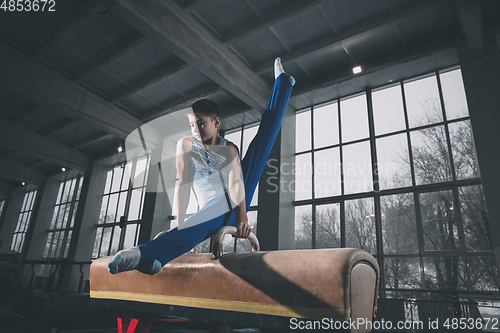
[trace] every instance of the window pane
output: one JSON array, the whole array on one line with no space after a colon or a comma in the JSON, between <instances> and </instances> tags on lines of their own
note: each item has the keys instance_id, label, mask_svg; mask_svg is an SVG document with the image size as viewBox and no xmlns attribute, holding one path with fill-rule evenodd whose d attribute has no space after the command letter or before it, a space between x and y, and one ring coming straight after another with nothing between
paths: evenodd
<instances>
[{"instance_id":1,"label":"window pane","mask_svg":"<svg viewBox=\"0 0 500 333\"><path fill-rule=\"evenodd\" d=\"M491 236L490 225L486 209L484 195L481 186L469 186L458 188L462 219L467 251L493 251L493 246Z\"/></svg>"},{"instance_id":2,"label":"window pane","mask_svg":"<svg viewBox=\"0 0 500 333\"><path fill-rule=\"evenodd\" d=\"M376 140L377 158L377 171L379 178L379 185L381 190L395 188L410 186L412 185L410 162L408 149L407 136L406 134L400 134L378 139Z\"/></svg>"},{"instance_id":3,"label":"window pane","mask_svg":"<svg viewBox=\"0 0 500 333\"><path fill-rule=\"evenodd\" d=\"M141 201L142 189L134 189L132 192L131 197L128 220L131 221L137 220L139 216L139 212L141 204Z\"/></svg>"},{"instance_id":4,"label":"window pane","mask_svg":"<svg viewBox=\"0 0 500 333\"><path fill-rule=\"evenodd\" d=\"M105 196L103 196L103 198L100 212L99 219L98 223L100 224L105 223L106 219L106 213L108 202L109 196L107 195Z\"/></svg>"},{"instance_id":5,"label":"window pane","mask_svg":"<svg viewBox=\"0 0 500 333\"><path fill-rule=\"evenodd\" d=\"M112 230L114 228L104 228L102 242L99 257L100 255L100 257L109 255L109 247L111 238Z\"/></svg>"},{"instance_id":6,"label":"window pane","mask_svg":"<svg viewBox=\"0 0 500 333\"><path fill-rule=\"evenodd\" d=\"M108 193L110 192L110 188L113 176L113 170L111 170L107 172L106 182L105 186L104 193Z\"/></svg>"},{"instance_id":7,"label":"window pane","mask_svg":"<svg viewBox=\"0 0 500 333\"><path fill-rule=\"evenodd\" d=\"M406 83L404 85L408 118L410 128L439 122L443 121L436 76L434 74L433 76Z\"/></svg>"},{"instance_id":8,"label":"window pane","mask_svg":"<svg viewBox=\"0 0 500 333\"><path fill-rule=\"evenodd\" d=\"M436 183L452 180L447 142L443 126L438 126L412 132L410 137L413 156L416 184L418 185Z\"/></svg>"},{"instance_id":9,"label":"window pane","mask_svg":"<svg viewBox=\"0 0 500 333\"><path fill-rule=\"evenodd\" d=\"M69 203L64 205L66 206L65 209L64 216L62 220L62 226L60 227L64 228L66 227L68 220L68 218L70 211L71 204Z\"/></svg>"},{"instance_id":10,"label":"window pane","mask_svg":"<svg viewBox=\"0 0 500 333\"><path fill-rule=\"evenodd\" d=\"M410 289L421 288L421 272L419 258L404 257L402 258L384 258L384 264L385 280L386 288L405 289Z\"/></svg>"},{"instance_id":11,"label":"window pane","mask_svg":"<svg viewBox=\"0 0 500 333\"><path fill-rule=\"evenodd\" d=\"M315 192L315 198L319 198L338 195L341 195L341 182L340 159L340 150L338 147L314 152L314 170Z\"/></svg>"},{"instance_id":12,"label":"window pane","mask_svg":"<svg viewBox=\"0 0 500 333\"><path fill-rule=\"evenodd\" d=\"M343 143L364 138L368 138L369 134L366 95L365 94L345 100L340 102L341 113L342 141Z\"/></svg>"},{"instance_id":13,"label":"window pane","mask_svg":"<svg viewBox=\"0 0 500 333\"><path fill-rule=\"evenodd\" d=\"M127 192L120 192L119 201L117 212L115 218L115 222L119 222L121 217L122 216L124 215L126 202L127 194Z\"/></svg>"},{"instance_id":14,"label":"window pane","mask_svg":"<svg viewBox=\"0 0 500 333\"><path fill-rule=\"evenodd\" d=\"M78 190L77 191L76 200L79 200L80 198L81 191L84 179L84 176L81 176L80 178Z\"/></svg>"},{"instance_id":15,"label":"window pane","mask_svg":"<svg viewBox=\"0 0 500 333\"><path fill-rule=\"evenodd\" d=\"M316 108L313 109L314 123L314 144L315 148L319 148L340 143L339 142L339 135L338 112L338 106L336 102L332 104Z\"/></svg>"},{"instance_id":16,"label":"window pane","mask_svg":"<svg viewBox=\"0 0 500 333\"><path fill-rule=\"evenodd\" d=\"M47 239L46 247L45 248L43 258L47 258L49 253L49 250L51 245L53 233L49 233Z\"/></svg>"},{"instance_id":17,"label":"window pane","mask_svg":"<svg viewBox=\"0 0 500 333\"><path fill-rule=\"evenodd\" d=\"M311 111L307 111L296 115L296 152L300 152L312 149L311 148Z\"/></svg>"},{"instance_id":18,"label":"window pane","mask_svg":"<svg viewBox=\"0 0 500 333\"><path fill-rule=\"evenodd\" d=\"M76 217L76 213L78 209L78 202L75 202L73 210L73 214L72 215L70 227L73 228L74 226L75 219Z\"/></svg>"},{"instance_id":19,"label":"window pane","mask_svg":"<svg viewBox=\"0 0 500 333\"><path fill-rule=\"evenodd\" d=\"M61 208L61 206L59 205L55 207L53 216L51 224L50 229L54 229L56 225L56 223L58 216L59 211Z\"/></svg>"},{"instance_id":20,"label":"window pane","mask_svg":"<svg viewBox=\"0 0 500 333\"><path fill-rule=\"evenodd\" d=\"M68 233L67 241L66 241L64 253L63 257L66 258L67 258L68 253L72 235L72 231L70 230Z\"/></svg>"},{"instance_id":21,"label":"window pane","mask_svg":"<svg viewBox=\"0 0 500 333\"><path fill-rule=\"evenodd\" d=\"M465 92L461 72L462 70L458 69L453 71L442 74L440 74L440 78L444 101L445 106L446 116L448 120L468 116L468 110Z\"/></svg>"},{"instance_id":22,"label":"window pane","mask_svg":"<svg viewBox=\"0 0 500 333\"><path fill-rule=\"evenodd\" d=\"M146 185L147 167L147 162L148 162L147 158L142 158L142 159L137 160L134 180L133 187L145 186Z\"/></svg>"},{"instance_id":23,"label":"window pane","mask_svg":"<svg viewBox=\"0 0 500 333\"><path fill-rule=\"evenodd\" d=\"M106 222L104 223L113 223L115 220L119 193L116 193L109 196L108 211L107 209Z\"/></svg>"},{"instance_id":24,"label":"window pane","mask_svg":"<svg viewBox=\"0 0 500 333\"><path fill-rule=\"evenodd\" d=\"M341 246L340 212L340 203L333 203L335 204L319 205L316 206L316 248L340 248Z\"/></svg>"},{"instance_id":25,"label":"window pane","mask_svg":"<svg viewBox=\"0 0 500 333\"><path fill-rule=\"evenodd\" d=\"M449 124L450 139L454 165L457 179L462 179L479 177L479 170L476 158L476 152L472 135L472 130L470 125L470 121L463 121Z\"/></svg>"},{"instance_id":26,"label":"window pane","mask_svg":"<svg viewBox=\"0 0 500 333\"><path fill-rule=\"evenodd\" d=\"M367 141L359 143L344 146L343 149L344 185L344 194L350 194L371 191L373 190L372 163L371 162L370 143Z\"/></svg>"},{"instance_id":27,"label":"window pane","mask_svg":"<svg viewBox=\"0 0 500 333\"><path fill-rule=\"evenodd\" d=\"M384 253L395 253L399 254L414 253L418 253L418 242L413 193L406 193L397 195L383 196L380 198L382 218L382 232Z\"/></svg>"},{"instance_id":28,"label":"window pane","mask_svg":"<svg viewBox=\"0 0 500 333\"><path fill-rule=\"evenodd\" d=\"M116 225L113 229L113 232L112 243L109 255L113 255L117 253L115 252L118 252L119 244L121 233L121 228L117 226Z\"/></svg>"},{"instance_id":29,"label":"window pane","mask_svg":"<svg viewBox=\"0 0 500 333\"><path fill-rule=\"evenodd\" d=\"M97 228L96 237L95 239L93 251L92 258L97 258L99 253L101 240L102 236L102 232L103 228Z\"/></svg>"},{"instance_id":30,"label":"window pane","mask_svg":"<svg viewBox=\"0 0 500 333\"><path fill-rule=\"evenodd\" d=\"M112 184L111 188L111 192L115 192L119 190L120 189L123 171L123 168L120 166L114 168L114 172Z\"/></svg>"},{"instance_id":31,"label":"window pane","mask_svg":"<svg viewBox=\"0 0 500 333\"><path fill-rule=\"evenodd\" d=\"M68 180L66 187L67 188L68 188L67 196L64 198L66 203L72 200L74 195L75 188L76 182L76 178L71 179L73 180Z\"/></svg>"},{"instance_id":32,"label":"window pane","mask_svg":"<svg viewBox=\"0 0 500 333\"><path fill-rule=\"evenodd\" d=\"M404 116L402 96L401 91L401 87L398 85L396 86L372 92L372 101L374 118L375 134L378 135L389 133L405 129L406 128Z\"/></svg>"},{"instance_id":33,"label":"window pane","mask_svg":"<svg viewBox=\"0 0 500 333\"><path fill-rule=\"evenodd\" d=\"M131 175L132 163L130 160L129 162L127 162L123 170L123 180L121 186L121 191L127 190L130 184L130 182L134 180L135 179L131 179Z\"/></svg>"},{"instance_id":34,"label":"window pane","mask_svg":"<svg viewBox=\"0 0 500 333\"><path fill-rule=\"evenodd\" d=\"M424 247L426 251L458 250L460 248L459 243L459 239L457 223L453 208L453 199L451 191L441 191L437 192L423 193L419 195L420 201L420 207L424 237Z\"/></svg>"},{"instance_id":35,"label":"window pane","mask_svg":"<svg viewBox=\"0 0 500 333\"><path fill-rule=\"evenodd\" d=\"M364 199L350 200L345 202L345 217L346 247L351 248L358 248L366 251L372 254L376 254L376 240L375 217L374 211L373 198L368 198Z\"/></svg>"},{"instance_id":36,"label":"window pane","mask_svg":"<svg viewBox=\"0 0 500 333\"><path fill-rule=\"evenodd\" d=\"M307 205L305 206L295 206L295 249L312 249L312 205Z\"/></svg>"},{"instance_id":37,"label":"window pane","mask_svg":"<svg viewBox=\"0 0 500 333\"><path fill-rule=\"evenodd\" d=\"M466 282L464 270L464 262L462 258L453 256L448 257L424 257L424 269L426 284L425 289L451 290L453 291L466 289Z\"/></svg>"},{"instance_id":38,"label":"window pane","mask_svg":"<svg viewBox=\"0 0 500 333\"><path fill-rule=\"evenodd\" d=\"M500 280L498 277L497 268L497 264L494 256L480 256L478 257L468 257L469 268L473 289L477 291L499 291Z\"/></svg>"},{"instance_id":39,"label":"window pane","mask_svg":"<svg viewBox=\"0 0 500 333\"><path fill-rule=\"evenodd\" d=\"M24 211L26 211L31 209L31 204L33 196L33 192L30 192L27 194L26 203L24 206L23 212Z\"/></svg>"},{"instance_id":40,"label":"window pane","mask_svg":"<svg viewBox=\"0 0 500 333\"><path fill-rule=\"evenodd\" d=\"M305 153L307 154L296 155L295 160L295 178L296 182L295 191L295 200L301 200L308 199L312 198L312 170L311 153ZM273 183L279 188L279 182L277 183Z\"/></svg>"},{"instance_id":41,"label":"window pane","mask_svg":"<svg viewBox=\"0 0 500 333\"><path fill-rule=\"evenodd\" d=\"M56 258L60 258L61 256L62 247L64 241L65 233L66 235L65 231L61 231L59 237L56 247L55 256Z\"/></svg>"},{"instance_id":42,"label":"window pane","mask_svg":"<svg viewBox=\"0 0 500 333\"><path fill-rule=\"evenodd\" d=\"M142 189L142 193L141 202L139 207L140 209L140 213L139 220L143 219L142 218L143 210L144 206L144 202L146 193L146 189L144 186Z\"/></svg>"},{"instance_id":43,"label":"window pane","mask_svg":"<svg viewBox=\"0 0 500 333\"><path fill-rule=\"evenodd\" d=\"M125 235L124 244L123 248L126 249L134 246L134 242L136 234L137 224L127 224L126 229Z\"/></svg>"},{"instance_id":44,"label":"window pane","mask_svg":"<svg viewBox=\"0 0 500 333\"><path fill-rule=\"evenodd\" d=\"M51 248L49 252L49 257L51 258L55 258L56 256L57 245L59 241L60 235L61 237L61 232L54 232L52 241Z\"/></svg>"},{"instance_id":45,"label":"window pane","mask_svg":"<svg viewBox=\"0 0 500 333\"><path fill-rule=\"evenodd\" d=\"M61 202L61 198L64 185L64 181L63 183L62 181L59 187L58 195L56 200L56 204L62 203Z\"/></svg>"},{"instance_id":46,"label":"window pane","mask_svg":"<svg viewBox=\"0 0 500 333\"><path fill-rule=\"evenodd\" d=\"M248 147L253 139L257 133L259 127L258 125L260 124L257 124L253 126L248 128L244 128L243 137L243 146L241 150L243 152L241 156L243 156L244 157L248 149Z\"/></svg>"}]
</instances>

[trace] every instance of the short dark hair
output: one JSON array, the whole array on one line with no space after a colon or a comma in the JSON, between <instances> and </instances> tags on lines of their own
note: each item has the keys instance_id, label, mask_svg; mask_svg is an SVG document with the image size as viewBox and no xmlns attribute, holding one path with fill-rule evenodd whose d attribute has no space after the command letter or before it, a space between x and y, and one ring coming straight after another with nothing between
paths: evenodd
<instances>
[{"instance_id":1,"label":"short dark hair","mask_svg":"<svg viewBox=\"0 0 500 333\"><path fill-rule=\"evenodd\" d=\"M193 113L199 113L210 117L213 121L216 117L220 117L219 109L216 103L210 100L206 99L201 99L197 101L192 105Z\"/></svg>"}]
</instances>

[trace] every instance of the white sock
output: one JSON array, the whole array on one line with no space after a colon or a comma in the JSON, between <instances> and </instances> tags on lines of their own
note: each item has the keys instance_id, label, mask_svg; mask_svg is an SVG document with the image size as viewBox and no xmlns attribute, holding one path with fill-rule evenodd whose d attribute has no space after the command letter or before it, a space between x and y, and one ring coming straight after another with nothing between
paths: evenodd
<instances>
[{"instance_id":1,"label":"white sock","mask_svg":"<svg viewBox=\"0 0 500 333\"><path fill-rule=\"evenodd\" d=\"M281 60L279 57L275 59L274 68L274 72L275 78L276 80L279 76L280 75L285 72L282 65Z\"/></svg>"}]
</instances>

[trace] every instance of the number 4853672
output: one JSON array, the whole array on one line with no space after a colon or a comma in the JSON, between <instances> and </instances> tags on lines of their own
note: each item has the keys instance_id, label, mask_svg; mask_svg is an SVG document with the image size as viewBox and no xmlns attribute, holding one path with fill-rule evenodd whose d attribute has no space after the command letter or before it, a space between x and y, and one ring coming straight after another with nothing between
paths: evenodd
<instances>
[{"instance_id":1,"label":"number 4853672","mask_svg":"<svg viewBox=\"0 0 500 333\"><path fill-rule=\"evenodd\" d=\"M4 0L0 6L0 10L13 12L14 11L55 11L55 0Z\"/></svg>"},{"instance_id":2,"label":"number 4853672","mask_svg":"<svg viewBox=\"0 0 500 333\"><path fill-rule=\"evenodd\" d=\"M448 329L454 329L452 330L461 329L477 330L486 329L498 329L498 318L483 318L485 319L479 318L476 319L472 318L452 318L451 321L448 317L442 325Z\"/></svg>"}]
</instances>

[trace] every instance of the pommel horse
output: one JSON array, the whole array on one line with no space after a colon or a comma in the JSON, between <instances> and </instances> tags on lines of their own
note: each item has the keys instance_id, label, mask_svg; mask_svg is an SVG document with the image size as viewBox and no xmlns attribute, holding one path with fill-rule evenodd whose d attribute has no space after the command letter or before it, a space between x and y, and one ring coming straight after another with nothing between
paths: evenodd
<instances>
[{"instance_id":1,"label":"pommel horse","mask_svg":"<svg viewBox=\"0 0 500 333\"><path fill-rule=\"evenodd\" d=\"M377 304L379 277L379 268L376 260L367 251L351 248L296 250L259 251L258 239L253 234L249 237L254 252L222 254L222 239L226 233L236 233L236 227L223 227L218 231L213 253L187 253L166 264L159 273L152 276L135 271L124 272L116 275L108 273L107 264L111 257L104 257L94 261L90 269L90 296L93 305L112 307L124 313L117 320L119 333L148 332L156 315L180 317L228 325L234 325L274 330L291 331L300 322L325 320L331 323L335 321L372 321ZM361 333L371 331L365 326L344 325L341 331Z\"/></svg>"}]
</instances>

